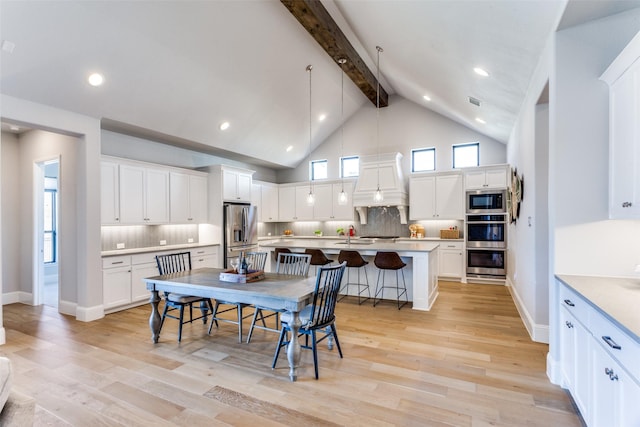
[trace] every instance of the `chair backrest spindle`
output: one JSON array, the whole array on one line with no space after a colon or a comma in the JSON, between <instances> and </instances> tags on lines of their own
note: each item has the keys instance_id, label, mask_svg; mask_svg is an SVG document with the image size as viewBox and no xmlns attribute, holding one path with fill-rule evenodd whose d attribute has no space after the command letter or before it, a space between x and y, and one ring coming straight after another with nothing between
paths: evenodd
<instances>
[{"instance_id":1,"label":"chair backrest spindle","mask_svg":"<svg viewBox=\"0 0 640 427\"><path fill-rule=\"evenodd\" d=\"M309 271L311 256L312 255L296 253L279 253L278 255L276 267L276 273L294 275L307 276Z\"/></svg>"}]
</instances>

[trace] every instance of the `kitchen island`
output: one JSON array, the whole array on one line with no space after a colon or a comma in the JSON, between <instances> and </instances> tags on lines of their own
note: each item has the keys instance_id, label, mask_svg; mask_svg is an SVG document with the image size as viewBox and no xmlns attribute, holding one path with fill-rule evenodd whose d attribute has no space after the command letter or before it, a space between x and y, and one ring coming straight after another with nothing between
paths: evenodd
<instances>
[{"instance_id":1,"label":"kitchen island","mask_svg":"<svg viewBox=\"0 0 640 427\"><path fill-rule=\"evenodd\" d=\"M344 249L357 251L370 263L366 266L372 299L375 291L378 270L372 261L378 251L396 251L407 265L404 269L408 298L413 304L413 310L430 310L438 295L438 286L437 282L438 270L438 255L439 241L399 242L385 240L353 238L349 243L345 238L339 239L307 238L286 238L264 241L259 242L261 249L271 252L264 270L275 271L275 258L273 254L276 248L287 248L294 252L304 252L305 248L322 250L327 256L337 262L339 252ZM396 299L395 295L389 296L385 290L384 298ZM396 278L387 272L387 280L392 281Z\"/></svg>"}]
</instances>

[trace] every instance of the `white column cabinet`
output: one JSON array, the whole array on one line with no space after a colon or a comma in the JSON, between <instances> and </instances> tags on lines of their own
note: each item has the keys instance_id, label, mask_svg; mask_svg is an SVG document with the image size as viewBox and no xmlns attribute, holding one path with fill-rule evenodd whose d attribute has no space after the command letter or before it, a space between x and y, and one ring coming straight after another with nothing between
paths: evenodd
<instances>
[{"instance_id":1,"label":"white column cabinet","mask_svg":"<svg viewBox=\"0 0 640 427\"><path fill-rule=\"evenodd\" d=\"M184 224L193 224L206 222L207 218L208 204L208 186L206 174L198 175L179 172L170 172L170 217L171 223Z\"/></svg>"},{"instance_id":2,"label":"white column cabinet","mask_svg":"<svg viewBox=\"0 0 640 427\"><path fill-rule=\"evenodd\" d=\"M410 178L410 205L409 214L411 220L444 219L464 219L464 204L463 179L461 173L455 173L451 174L439 174L417 175Z\"/></svg>"},{"instance_id":3,"label":"white column cabinet","mask_svg":"<svg viewBox=\"0 0 640 427\"><path fill-rule=\"evenodd\" d=\"M222 193L223 197L223 201L234 202L242 202L251 203L251 197L252 172L222 166L222 182L223 188Z\"/></svg>"},{"instance_id":4,"label":"white column cabinet","mask_svg":"<svg viewBox=\"0 0 640 427\"><path fill-rule=\"evenodd\" d=\"M640 114L640 60L640 33L638 33L606 70L601 77L609 86L609 216L613 219L640 219L640 149L640 122L638 118Z\"/></svg>"},{"instance_id":5,"label":"white column cabinet","mask_svg":"<svg viewBox=\"0 0 640 427\"><path fill-rule=\"evenodd\" d=\"M466 169L464 173L465 185L465 189L505 189L508 185L508 177L509 173L508 169L508 165L500 165L496 166L490 166Z\"/></svg>"}]
</instances>

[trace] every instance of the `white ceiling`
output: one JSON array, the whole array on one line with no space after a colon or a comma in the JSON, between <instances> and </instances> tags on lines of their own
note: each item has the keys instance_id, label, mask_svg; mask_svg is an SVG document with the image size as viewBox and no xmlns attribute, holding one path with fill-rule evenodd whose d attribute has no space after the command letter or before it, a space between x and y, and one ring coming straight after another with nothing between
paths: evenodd
<instances>
[{"instance_id":1,"label":"white ceiling","mask_svg":"<svg viewBox=\"0 0 640 427\"><path fill-rule=\"evenodd\" d=\"M2 49L0 91L5 94L99 118L111 129L124 129L139 136L146 134L170 143L185 144L215 154L233 158L234 153L255 157L254 163L278 168L295 166L309 153L309 75L304 69L312 63L313 148L322 142L340 126L340 69L278 0L230 1L0 1L0 37L16 45L12 53ZM380 61L384 89L424 106L502 142L507 141L545 42L560 20L565 1L484 0L446 1L327 0L322 2L343 29L358 52L375 73L376 44L384 48ZM574 18L564 18L567 26L639 6L640 1L575 1L570 4ZM345 119L369 102L349 80L345 79ZM105 74L105 84L98 88L89 87L85 78L95 70ZM487 79L478 76L471 70L478 65L492 73ZM469 95L481 100L480 108L468 103ZM219 130L219 124L227 120L232 124L228 131ZM315 120L320 113L328 114L323 123ZM485 126L474 121L477 116L487 120ZM427 104L421 97L427 93L433 100Z\"/></svg>"}]
</instances>

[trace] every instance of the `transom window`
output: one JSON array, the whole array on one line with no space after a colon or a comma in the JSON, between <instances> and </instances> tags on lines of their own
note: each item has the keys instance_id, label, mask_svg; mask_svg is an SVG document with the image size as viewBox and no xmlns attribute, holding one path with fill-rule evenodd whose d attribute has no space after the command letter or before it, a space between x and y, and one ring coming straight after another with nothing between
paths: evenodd
<instances>
[{"instance_id":1,"label":"transom window","mask_svg":"<svg viewBox=\"0 0 640 427\"><path fill-rule=\"evenodd\" d=\"M315 160L310 162L310 179L313 180L327 179L328 173L327 160Z\"/></svg>"},{"instance_id":2,"label":"transom window","mask_svg":"<svg viewBox=\"0 0 640 427\"><path fill-rule=\"evenodd\" d=\"M479 142L469 143L465 144L453 145L453 168L456 169L456 168L473 167L479 166Z\"/></svg>"},{"instance_id":3,"label":"transom window","mask_svg":"<svg viewBox=\"0 0 640 427\"><path fill-rule=\"evenodd\" d=\"M340 177L344 178L345 177L355 177L359 176L359 156L349 156L345 157L340 157Z\"/></svg>"},{"instance_id":4,"label":"transom window","mask_svg":"<svg viewBox=\"0 0 640 427\"><path fill-rule=\"evenodd\" d=\"M435 148L423 148L419 149L415 149L411 150L411 156L412 172L433 171L435 170Z\"/></svg>"}]
</instances>

